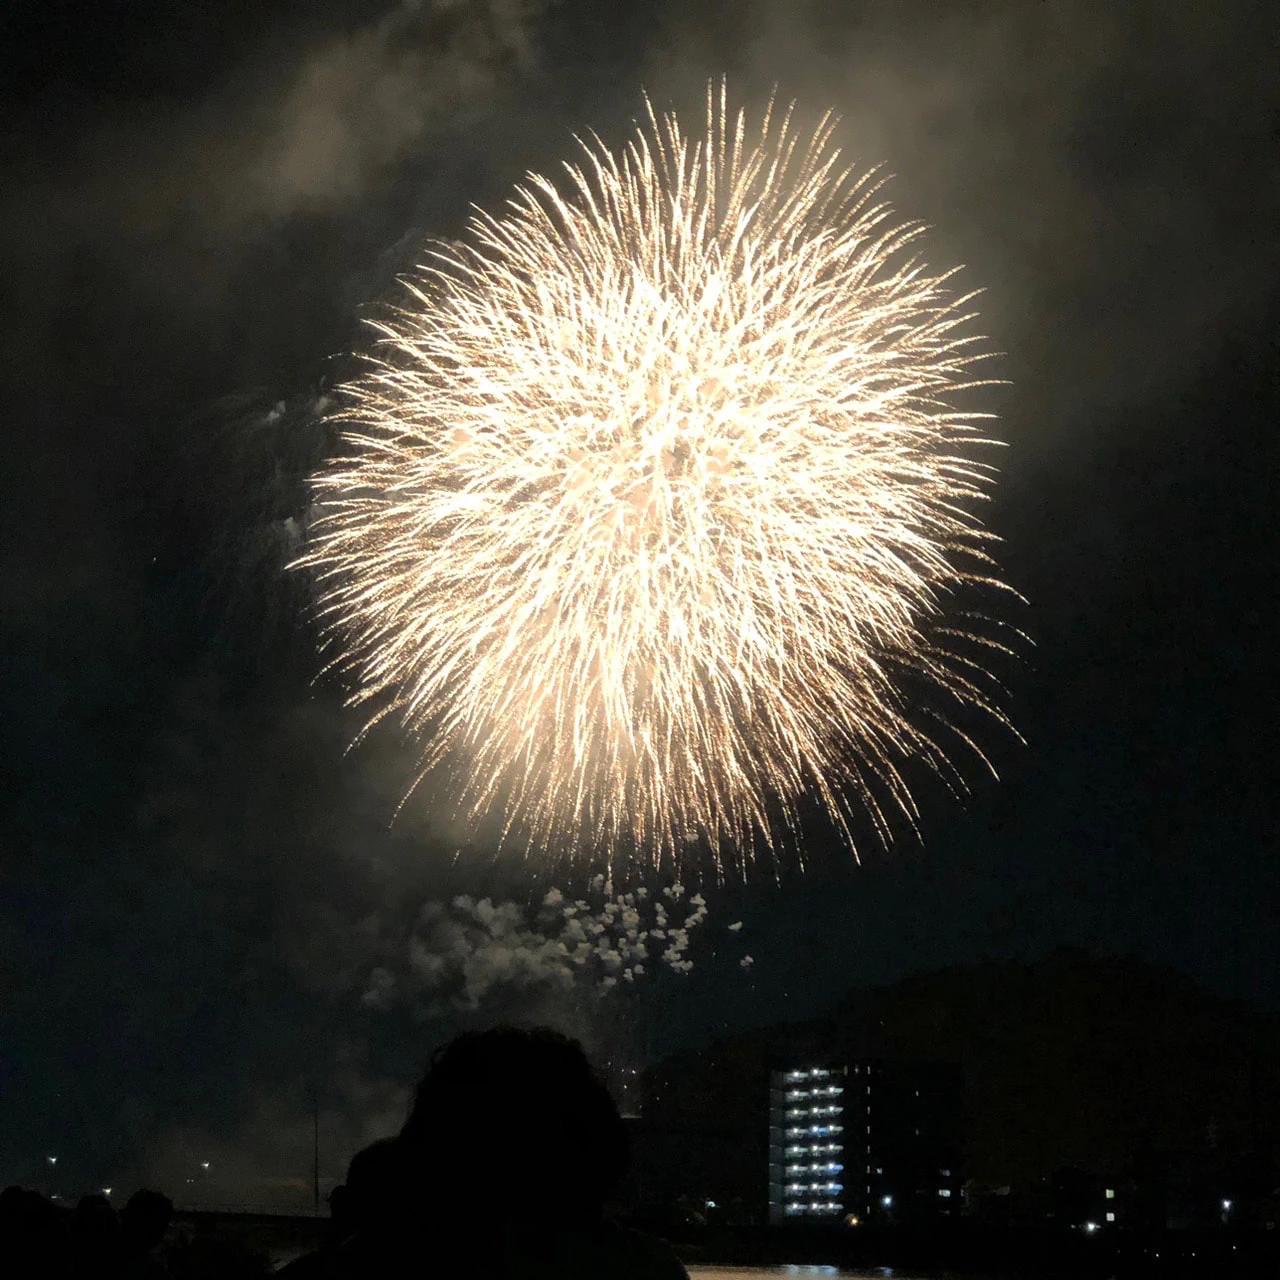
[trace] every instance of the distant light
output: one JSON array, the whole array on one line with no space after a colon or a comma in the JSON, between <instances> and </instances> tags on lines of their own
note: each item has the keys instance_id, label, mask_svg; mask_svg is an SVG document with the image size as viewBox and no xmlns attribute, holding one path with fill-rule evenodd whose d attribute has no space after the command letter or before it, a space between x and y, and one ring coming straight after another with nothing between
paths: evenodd
<instances>
[{"instance_id":1,"label":"distant light","mask_svg":"<svg viewBox=\"0 0 1280 1280\"><path fill-rule=\"evenodd\" d=\"M51 1166L56 1165L58 1157L54 1156L48 1156L47 1161Z\"/></svg>"},{"instance_id":2,"label":"distant light","mask_svg":"<svg viewBox=\"0 0 1280 1280\"><path fill-rule=\"evenodd\" d=\"M886 1195L882 1197L881 1204L885 1207L892 1207L893 1199L891 1195Z\"/></svg>"},{"instance_id":3,"label":"distant light","mask_svg":"<svg viewBox=\"0 0 1280 1280\"><path fill-rule=\"evenodd\" d=\"M1098 1225L1096 1222L1088 1221L1083 1224L1084 1231L1088 1234L1094 1234L1098 1229Z\"/></svg>"},{"instance_id":4,"label":"distant light","mask_svg":"<svg viewBox=\"0 0 1280 1280\"><path fill-rule=\"evenodd\" d=\"M1229 1199L1224 1199L1222 1202L1222 1210L1225 1212L1231 1212L1233 1202Z\"/></svg>"},{"instance_id":5,"label":"distant light","mask_svg":"<svg viewBox=\"0 0 1280 1280\"><path fill-rule=\"evenodd\" d=\"M209 1170L210 1166L210 1162L205 1161L200 1163L203 1170Z\"/></svg>"},{"instance_id":6,"label":"distant light","mask_svg":"<svg viewBox=\"0 0 1280 1280\"><path fill-rule=\"evenodd\" d=\"M710 1210L717 1208L717 1205L715 1201L711 1199L707 1199L705 1203L705 1209Z\"/></svg>"},{"instance_id":7,"label":"distant light","mask_svg":"<svg viewBox=\"0 0 1280 1280\"><path fill-rule=\"evenodd\" d=\"M104 1195L109 1197L112 1193L112 1188L108 1186L102 1188L102 1192Z\"/></svg>"}]
</instances>

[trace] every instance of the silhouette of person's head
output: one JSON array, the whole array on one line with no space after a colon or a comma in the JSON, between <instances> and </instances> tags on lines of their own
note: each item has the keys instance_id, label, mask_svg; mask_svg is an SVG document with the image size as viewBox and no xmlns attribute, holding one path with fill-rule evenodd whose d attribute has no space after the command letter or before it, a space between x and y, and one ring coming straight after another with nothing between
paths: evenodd
<instances>
[{"instance_id":1,"label":"silhouette of person's head","mask_svg":"<svg viewBox=\"0 0 1280 1280\"><path fill-rule=\"evenodd\" d=\"M467 1217L571 1220L597 1217L625 1172L627 1149L625 1129L611 1096L593 1072L580 1044L551 1030L498 1029L461 1035L437 1054L419 1089L400 1138L418 1192L427 1194L441 1212Z\"/></svg>"},{"instance_id":2,"label":"silhouette of person's head","mask_svg":"<svg viewBox=\"0 0 1280 1280\"><path fill-rule=\"evenodd\" d=\"M119 1219L104 1194L83 1195L74 1210L71 1221L72 1241L79 1270L89 1273L109 1270L115 1263L115 1253L119 1245Z\"/></svg>"},{"instance_id":3,"label":"silhouette of person's head","mask_svg":"<svg viewBox=\"0 0 1280 1280\"><path fill-rule=\"evenodd\" d=\"M72 1260L70 1255L69 1214L36 1192L11 1185L0 1194L0 1271L5 1274L46 1276L53 1280L71 1274Z\"/></svg>"},{"instance_id":4,"label":"silhouette of person's head","mask_svg":"<svg viewBox=\"0 0 1280 1280\"><path fill-rule=\"evenodd\" d=\"M121 1213L121 1227L130 1251L139 1253L151 1250L163 1239L172 1218L173 1206L168 1197L154 1190L140 1189L131 1196Z\"/></svg>"},{"instance_id":5,"label":"silhouette of person's head","mask_svg":"<svg viewBox=\"0 0 1280 1280\"><path fill-rule=\"evenodd\" d=\"M345 1183L335 1188L330 1199L332 1217L335 1228L341 1236L362 1230L386 1213L405 1187L406 1171L400 1138L391 1137L378 1140L356 1153L349 1165Z\"/></svg>"}]
</instances>

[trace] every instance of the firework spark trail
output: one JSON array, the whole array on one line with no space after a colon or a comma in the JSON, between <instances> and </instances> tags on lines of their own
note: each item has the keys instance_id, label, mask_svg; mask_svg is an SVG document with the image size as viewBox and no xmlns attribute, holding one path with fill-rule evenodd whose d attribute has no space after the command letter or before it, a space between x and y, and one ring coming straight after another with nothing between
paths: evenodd
<instances>
[{"instance_id":1,"label":"firework spark trail","mask_svg":"<svg viewBox=\"0 0 1280 1280\"><path fill-rule=\"evenodd\" d=\"M317 515L306 563L318 576L322 610L373 720L392 714L422 746L421 777L443 766L466 816L502 809L504 838L517 830L534 846L644 850L657 860L691 838L744 852L794 820L800 796L813 793L840 824L861 807L887 837L893 812L915 816L901 764L914 756L957 781L942 744L958 706L996 710L968 628L948 615L957 588L991 580L986 539L972 512L991 484L979 414L963 413L956 396L979 385L969 302L913 256L920 227L893 223L875 177L842 167L829 116L808 136L770 106L757 130L726 106L724 87L709 90L704 134L694 137L654 109L620 154L592 138L560 187L532 174L498 217L476 212L464 243L438 246L406 286L409 300L374 322L379 338L362 374L343 389L346 455L313 479ZM930 694L908 705L903 682ZM959 729L953 741L982 754Z\"/></svg>"}]
</instances>

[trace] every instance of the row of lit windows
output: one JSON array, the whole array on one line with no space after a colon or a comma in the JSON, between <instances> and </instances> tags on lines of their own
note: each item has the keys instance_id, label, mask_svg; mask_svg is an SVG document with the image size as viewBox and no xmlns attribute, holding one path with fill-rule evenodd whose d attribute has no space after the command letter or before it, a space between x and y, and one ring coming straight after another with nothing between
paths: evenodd
<instances>
[{"instance_id":1,"label":"row of lit windows","mask_svg":"<svg viewBox=\"0 0 1280 1280\"><path fill-rule=\"evenodd\" d=\"M791 1138L803 1137L808 1135L819 1136L828 1136L843 1132L843 1125L814 1125L807 1127L791 1127L786 1130L786 1137Z\"/></svg>"},{"instance_id":2,"label":"row of lit windows","mask_svg":"<svg viewBox=\"0 0 1280 1280\"><path fill-rule=\"evenodd\" d=\"M844 1086L832 1085L825 1087L820 1087L812 1089L790 1089L786 1091L786 1101L796 1101L806 1099L811 1096L815 1098L824 1097L833 1097L841 1095L844 1091Z\"/></svg>"},{"instance_id":3,"label":"row of lit windows","mask_svg":"<svg viewBox=\"0 0 1280 1280\"><path fill-rule=\"evenodd\" d=\"M830 1162L825 1164L820 1163L808 1164L796 1164L786 1166L786 1174L795 1175L806 1173L833 1174L842 1172L844 1168L842 1164Z\"/></svg>"},{"instance_id":4,"label":"row of lit windows","mask_svg":"<svg viewBox=\"0 0 1280 1280\"><path fill-rule=\"evenodd\" d=\"M820 1068L811 1068L788 1071L785 1078L789 1081L796 1081L808 1079L828 1079L832 1074L831 1070Z\"/></svg>"},{"instance_id":5,"label":"row of lit windows","mask_svg":"<svg viewBox=\"0 0 1280 1280\"><path fill-rule=\"evenodd\" d=\"M842 1151L842 1143L817 1143L809 1145L793 1145L786 1147L786 1156L819 1155L826 1153L837 1153Z\"/></svg>"},{"instance_id":6,"label":"row of lit windows","mask_svg":"<svg viewBox=\"0 0 1280 1280\"><path fill-rule=\"evenodd\" d=\"M811 1201L807 1203L790 1203L786 1205L785 1212L789 1215L816 1214L837 1214L843 1212L843 1204L838 1201Z\"/></svg>"},{"instance_id":7,"label":"row of lit windows","mask_svg":"<svg viewBox=\"0 0 1280 1280\"><path fill-rule=\"evenodd\" d=\"M843 1190L843 1184L832 1181L822 1183L808 1183L794 1182L787 1185L785 1189L789 1198L798 1194L825 1192L829 1194L835 1194Z\"/></svg>"},{"instance_id":8,"label":"row of lit windows","mask_svg":"<svg viewBox=\"0 0 1280 1280\"><path fill-rule=\"evenodd\" d=\"M792 1107L787 1109L786 1114L787 1118L794 1119L809 1117L833 1116L842 1114L844 1108L838 1104L831 1104L824 1106L815 1106L810 1108L802 1107Z\"/></svg>"}]
</instances>

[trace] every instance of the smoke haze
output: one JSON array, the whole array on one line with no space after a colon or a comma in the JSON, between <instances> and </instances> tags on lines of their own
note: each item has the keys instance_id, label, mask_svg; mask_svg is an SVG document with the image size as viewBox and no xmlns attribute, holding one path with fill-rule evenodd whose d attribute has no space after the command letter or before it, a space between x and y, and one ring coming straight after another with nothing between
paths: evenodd
<instances>
[{"instance_id":1,"label":"smoke haze","mask_svg":"<svg viewBox=\"0 0 1280 1280\"><path fill-rule=\"evenodd\" d=\"M54 1141L85 1186L125 1168L181 1191L194 1163L209 1159L220 1180L189 1198L298 1197L318 1086L333 1177L357 1145L398 1125L409 1087L435 1044L472 1019L549 1017L603 1044L571 978L577 937L545 922L541 868L464 843L447 814L413 803L391 824L414 763L389 732L344 755L358 727L317 660L302 587L282 571L306 525L305 474L328 445L313 423L336 363L359 339L358 308L388 291L425 236L457 234L472 201L493 209L526 168L550 170L589 126L610 141L640 109L643 85L658 103L699 104L706 79L726 72L739 98L758 105L771 93L842 113L845 152L897 175L888 192L903 214L928 220L938 260L963 260L1013 390L1000 394L1011 558L1051 583L1061 563L1034 557L1069 534L1040 513L1045 475L1073 469L1098 440L1141 431L1135 406L1176 393L1190 371L1211 367L1228 332L1274 305L1277 198L1272 6L1081 0L1059 3L616 3L612 0L409 0L261 8L239 32L209 33L196 6L174 5L148 29L61 31L66 5L17 7L11 17L5 167L0 223L9 412L1 573L8 688L2 759L14 785L0 846L0 1092L18 1101L0 1149L0 1178L22 1180ZM1022 871L1025 845L979 888L980 862L956 860L956 893L907 859L901 885L833 870L830 915L806 915L767 877L747 911L739 889L702 885L716 920L749 920L685 980L665 969L659 1048L817 1008L852 983L966 958L994 944L982 923L1045 900L1066 937L1155 952L1150 930L1182 870L1134 872L1138 908L1101 924L1093 905L1068 911L1055 872ZM1106 561L1117 517L1100 502L1070 532L1082 561ZM594 867L555 873L569 900L586 897ZM638 1021L657 1023L652 981L635 993ZM1203 956L1224 955L1207 903ZM1024 836L1058 865L1052 832ZM590 960L615 982L629 962ZM1242 982L1207 959L1204 980Z\"/></svg>"}]
</instances>

